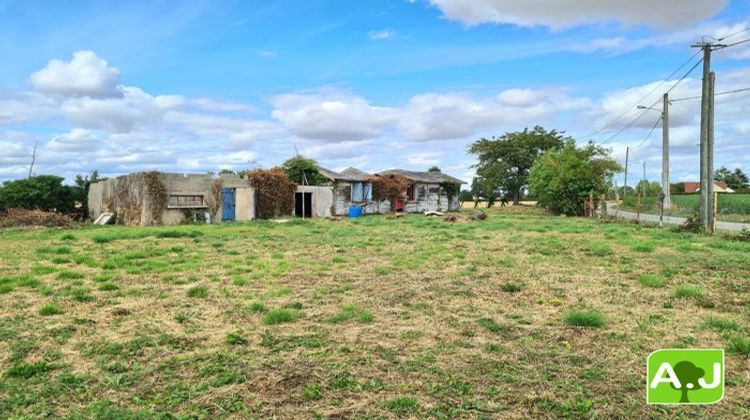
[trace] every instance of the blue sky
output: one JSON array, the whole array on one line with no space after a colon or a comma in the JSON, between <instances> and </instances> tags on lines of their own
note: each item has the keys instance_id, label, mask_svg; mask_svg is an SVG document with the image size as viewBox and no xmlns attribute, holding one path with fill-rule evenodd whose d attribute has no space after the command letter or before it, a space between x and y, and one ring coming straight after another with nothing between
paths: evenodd
<instances>
[{"instance_id":1,"label":"blue sky","mask_svg":"<svg viewBox=\"0 0 750 420\"><path fill-rule=\"evenodd\" d=\"M472 140L538 124L565 131L581 140L601 128L595 139L605 140L637 114L633 103L696 52L689 45L703 34L721 38L750 26L749 2L717 0L611 1L562 0L550 3L515 0L433 0L285 1L102 2L0 1L0 46L6 59L0 70L0 151L0 180L26 176L30 150L38 143L37 174L56 173L67 177L97 169L109 175L148 169L181 172L215 171L221 168L271 167L289 157L296 148L335 170L354 165L370 172L393 167L424 169L434 164L455 175L470 180L472 159L464 150ZM723 96L717 103L717 165L750 167L750 101L745 94ZM673 181L697 178L697 102L686 101L673 106ZM716 54L717 91L750 86L750 49L744 44ZM621 161L626 146L639 146L659 115L644 116L634 127L607 143ZM659 178L660 143L658 131L633 153L634 162L648 161L648 178ZM674 90L676 97L697 94L700 74L696 71ZM604 124L624 112L626 117L602 129ZM750 38L750 31L734 36L732 42ZM645 101L650 105L665 89L661 88Z\"/></svg>"}]
</instances>

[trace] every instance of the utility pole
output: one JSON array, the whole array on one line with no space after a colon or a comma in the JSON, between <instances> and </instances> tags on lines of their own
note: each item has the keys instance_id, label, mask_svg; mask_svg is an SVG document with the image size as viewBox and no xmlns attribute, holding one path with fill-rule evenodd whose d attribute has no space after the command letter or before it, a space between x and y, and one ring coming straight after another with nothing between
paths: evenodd
<instances>
[{"instance_id":1,"label":"utility pole","mask_svg":"<svg viewBox=\"0 0 750 420\"><path fill-rule=\"evenodd\" d=\"M708 172L713 165L708 163L712 158L712 150L710 153L711 119L713 113L711 95L711 55L712 51L718 49L726 47L726 45L701 42L691 47L703 49L703 70L700 137L700 219L707 233L711 234L711 209L710 205L712 198L713 189L712 174Z\"/></svg>"},{"instance_id":2,"label":"utility pole","mask_svg":"<svg viewBox=\"0 0 750 420\"><path fill-rule=\"evenodd\" d=\"M709 234L713 234L714 207L715 208L714 202L715 198L714 189L714 115L715 93L715 73L711 72L709 76L709 103L708 126L707 161L708 197L707 214L706 218L707 222L705 231Z\"/></svg>"},{"instance_id":3,"label":"utility pole","mask_svg":"<svg viewBox=\"0 0 750 420\"><path fill-rule=\"evenodd\" d=\"M669 175L669 105L669 93L665 93L663 99L662 122L663 129L662 138L662 189L664 196L663 206L667 208L671 208L671 199Z\"/></svg>"},{"instance_id":4,"label":"utility pole","mask_svg":"<svg viewBox=\"0 0 750 420\"><path fill-rule=\"evenodd\" d=\"M630 146L626 147L626 153L625 170L624 187L623 192L623 196L624 198L627 194L628 180L627 181L628 175L629 155L629 147Z\"/></svg>"},{"instance_id":5,"label":"utility pole","mask_svg":"<svg viewBox=\"0 0 750 420\"><path fill-rule=\"evenodd\" d=\"M648 185L646 179L646 167L647 161L643 161L642 164L643 164L643 168L642 187L642 195L645 197L648 190Z\"/></svg>"}]
</instances>

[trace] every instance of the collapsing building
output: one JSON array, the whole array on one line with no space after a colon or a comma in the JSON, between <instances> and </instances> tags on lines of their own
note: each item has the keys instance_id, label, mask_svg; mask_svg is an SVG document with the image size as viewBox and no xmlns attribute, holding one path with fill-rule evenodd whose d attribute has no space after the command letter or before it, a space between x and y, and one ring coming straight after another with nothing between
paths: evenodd
<instances>
[{"instance_id":1,"label":"collapsing building","mask_svg":"<svg viewBox=\"0 0 750 420\"><path fill-rule=\"evenodd\" d=\"M454 177L438 172L419 172L396 169L388 170L373 175L354 168L348 168L339 172L320 167L319 172L330 181L324 186L299 186L295 198L295 215L299 217L347 216L351 207L355 206L360 207L362 214L381 214L391 212L392 210L410 213L418 213L428 211L459 211L460 205L457 194L458 187L465 182ZM397 176L407 180L408 184L393 206L389 199L373 200L373 179L380 176ZM456 193L452 195L446 188L446 184L455 185Z\"/></svg>"},{"instance_id":2,"label":"collapsing building","mask_svg":"<svg viewBox=\"0 0 750 420\"><path fill-rule=\"evenodd\" d=\"M154 172L133 173L91 184L88 199L90 217L94 219L105 213L115 213L118 223L132 225L176 224L195 222L244 221L256 219L256 191L248 180L233 174L180 174ZM396 211L412 213L431 211L457 211L460 207L457 193L461 180L439 172L418 172L396 169L370 174L354 168L348 168L340 172L319 168L319 172L328 180L321 185L298 185L294 194L294 209L292 215L304 218L315 218L348 215L351 208L356 208L360 214L381 214ZM373 182L379 177L398 177L405 180L404 188L392 204L390 199L374 199Z\"/></svg>"},{"instance_id":3,"label":"collapsing building","mask_svg":"<svg viewBox=\"0 0 750 420\"><path fill-rule=\"evenodd\" d=\"M119 223L133 225L176 224L193 221L238 221L253 220L255 216L255 192L247 181L234 174L213 175L209 174L178 174L154 172L140 172L109 179L92 184L88 194L89 216L96 219L103 213L115 213Z\"/></svg>"}]
</instances>

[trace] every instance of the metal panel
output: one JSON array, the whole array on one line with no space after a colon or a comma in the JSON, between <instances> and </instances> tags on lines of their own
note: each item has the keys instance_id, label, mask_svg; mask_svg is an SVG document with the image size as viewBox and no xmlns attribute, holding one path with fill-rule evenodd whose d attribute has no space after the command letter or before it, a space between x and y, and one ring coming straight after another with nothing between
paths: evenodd
<instances>
[{"instance_id":1,"label":"metal panel","mask_svg":"<svg viewBox=\"0 0 750 420\"><path fill-rule=\"evenodd\" d=\"M236 212L236 204L235 189L231 188L222 188L222 221L234 221Z\"/></svg>"}]
</instances>

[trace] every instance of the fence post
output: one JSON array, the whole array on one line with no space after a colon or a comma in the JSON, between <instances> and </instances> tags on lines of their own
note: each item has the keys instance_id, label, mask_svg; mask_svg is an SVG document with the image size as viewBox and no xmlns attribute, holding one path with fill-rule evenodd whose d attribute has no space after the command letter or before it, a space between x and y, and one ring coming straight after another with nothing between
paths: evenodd
<instances>
[{"instance_id":1,"label":"fence post","mask_svg":"<svg viewBox=\"0 0 750 420\"><path fill-rule=\"evenodd\" d=\"M718 197L719 195L717 191L714 191L713 204L713 208L711 226L711 234L714 234L717 222L718 202Z\"/></svg>"},{"instance_id":2,"label":"fence post","mask_svg":"<svg viewBox=\"0 0 750 420\"><path fill-rule=\"evenodd\" d=\"M593 190L591 190L589 196L589 203L590 213L591 211L590 217L593 218L595 217L595 208L594 201Z\"/></svg>"},{"instance_id":3,"label":"fence post","mask_svg":"<svg viewBox=\"0 0 750 420\"><path fill-rule=\"evenodd\" d=\"M606 193L601 195L601 209L600 218L606 220L608 217L608 213L606 197Z\"/></svg>"},{"instance_id":4,"label":"fence post","mask_svg":"<svg viewBox=\"0 0 750 420\"><path fill-rule=\"evenodd\" d=\"M637 195L637 216L636 223L640 223L641 205L641 194L640 191Z\"/></svg>"}]
</instances>

